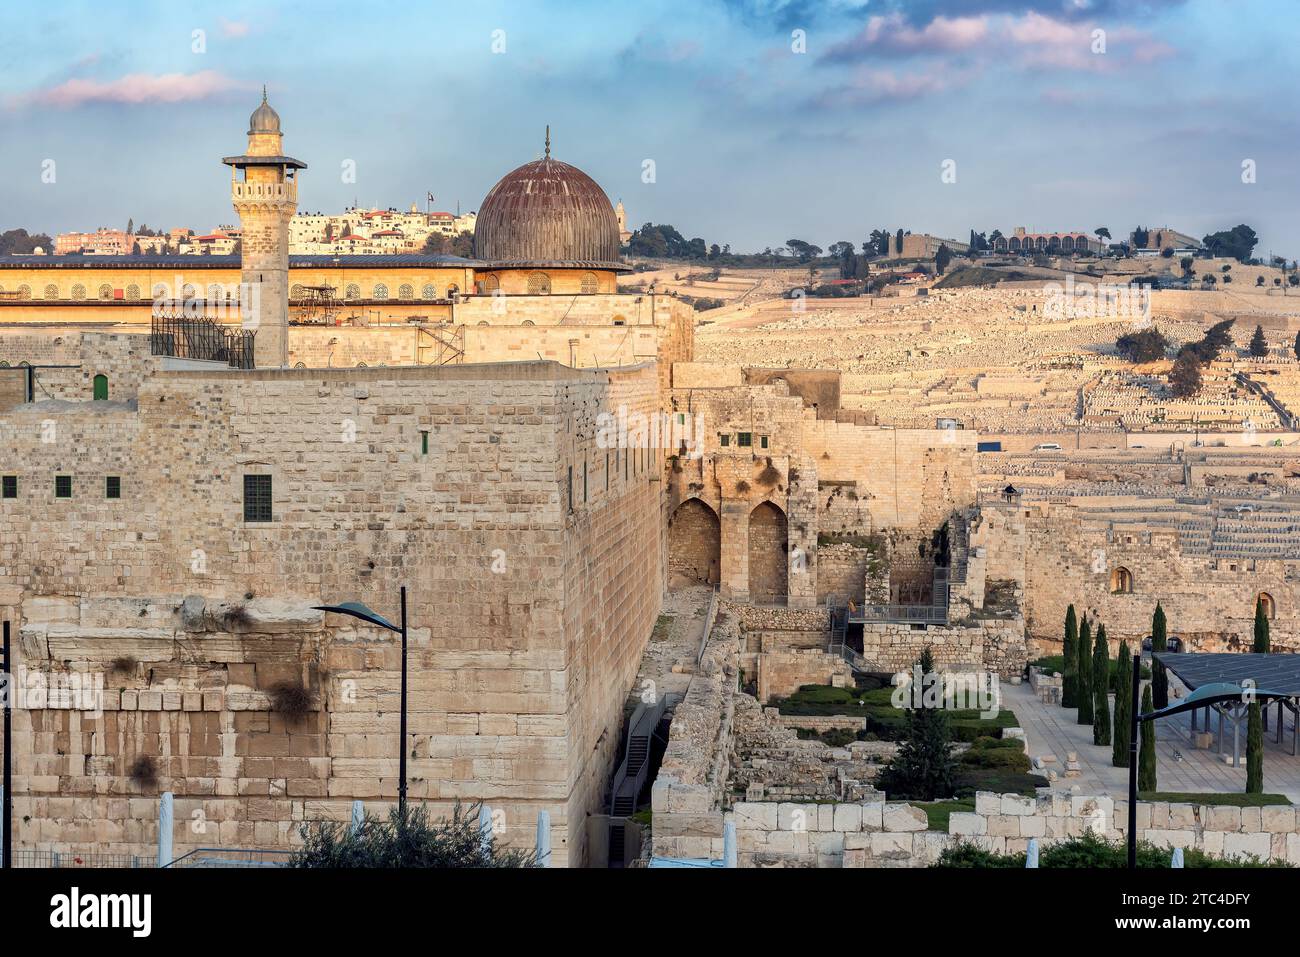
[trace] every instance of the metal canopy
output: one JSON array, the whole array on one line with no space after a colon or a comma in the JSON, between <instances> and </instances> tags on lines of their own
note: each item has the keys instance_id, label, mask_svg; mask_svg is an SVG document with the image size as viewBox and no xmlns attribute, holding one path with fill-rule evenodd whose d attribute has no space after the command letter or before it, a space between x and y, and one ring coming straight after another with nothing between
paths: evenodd
<instances>
[{"instance_id":1,"label":"metal canopy","mask_svg":"<svg viewBox=\"0 0 1300 957\"><path fill-rule=\"evenodd\" d=\"M1157 652L1154 656L1192 691L1214 684L1232 684L1240 688L1243 681L1253 680L1258 697L1300 697L1300 655L1290 654L1230 653L1189 653ZM1267 694L1260 689L1269 688Z\"/></svg>"}]
</instances>

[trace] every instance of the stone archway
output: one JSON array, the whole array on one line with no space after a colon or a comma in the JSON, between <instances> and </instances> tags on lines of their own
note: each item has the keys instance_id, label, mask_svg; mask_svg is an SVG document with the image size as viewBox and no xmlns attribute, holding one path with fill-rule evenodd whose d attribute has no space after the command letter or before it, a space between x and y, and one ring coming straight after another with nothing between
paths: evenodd
<instances>
[{"instance_id":1,"label":"stone archway","mask_svg":"<svg viewBox=\"0 0 1300 957\"><path fill-rule=\"evenodd\" d=\"M720 579L721 545L721 526L718 514L708 505L696 497L680 503L669 521L668 537L670 586L694 584L715 585Z\"/></svg>"},{"instance_id":2,"label":"stone archway","mask_svg":"<svg viewBox=\"0 0 1300 957\"><path fill-rule=\"evenodd\" d=\"M786 515L780 508L770 502L762 502L751 511L749 518L748 553L749 589L750 600L757 603L785 602L788 596L788 531Z\"/></svg>"}]
</instances>

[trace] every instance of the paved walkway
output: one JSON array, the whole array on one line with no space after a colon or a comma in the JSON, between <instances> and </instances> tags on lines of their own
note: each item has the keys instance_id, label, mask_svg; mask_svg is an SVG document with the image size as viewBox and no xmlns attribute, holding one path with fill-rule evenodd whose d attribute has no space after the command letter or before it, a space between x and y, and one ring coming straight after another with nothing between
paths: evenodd
<instances>
[{"instance_id":1,"label":"paved walkway","mask_svg":"<svg viewBox=\"0 0 1300 957\"><path fill-rule=\"evenodd\" d=\"M1111 765L1111 747L1093 745L1091 726L1076 724L1077 710L1042 703L1026 683L1016 686L1001 684L1004 705L1014 710L1027 736L1030 759L1049 754L1056 756L1056 763L1048 766L1058 773L1057 788L1078 786L1081 793L1126 797L1128 785L1128 769ZM1157 777L1159 790L1170 792L1243 792L1245 787L1246 728L1243 720L1240 736L1241 767L1233 767L1212 749L1192 749L1189 738L1190 716L1180 715L1157 722ZM1300 756L1291 756L1291 719L1288 714L1282 745L1276 744L1273 723L1265 734L1264 791L1282 794L1300 804ZM1073 750L1080 762L1080 777L1064 778L1066 754ZM1225 723L1225 749L1231 761L1231 727ZM1217 716L1210 724L1217 738ZM1171 675L1171 691L1176 678Z\"/></svg>"}]
</instances>

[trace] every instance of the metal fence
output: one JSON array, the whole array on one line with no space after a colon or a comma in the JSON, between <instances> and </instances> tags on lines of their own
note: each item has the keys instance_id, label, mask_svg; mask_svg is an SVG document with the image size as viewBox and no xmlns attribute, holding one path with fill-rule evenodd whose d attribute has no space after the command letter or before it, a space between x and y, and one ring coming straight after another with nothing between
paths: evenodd
<instances>
[{"instance_id":1,"label":"metal fence","mask_svg":"<svg viewBox=\"0 0 1300 957\"><path fill-rule=\"evenodd\" d=\"M151 320L151 355L223 362L236 369L254 369L254 330L231 331L218 322L208 319L155 315Z\"/></svg>"},{"instance_id":2,"label":"metal fence","mask_svg":"<svg viewBox=\"0 0 1300 957\"><path fill-rule=\"evenodd\" d=\"M80 868L85 869L108 868L156 868L156 859L152 856L97 852L91 853L24 849L16 848L12 852L12 863L15 868Z\"/></svg>"}]
</instances>

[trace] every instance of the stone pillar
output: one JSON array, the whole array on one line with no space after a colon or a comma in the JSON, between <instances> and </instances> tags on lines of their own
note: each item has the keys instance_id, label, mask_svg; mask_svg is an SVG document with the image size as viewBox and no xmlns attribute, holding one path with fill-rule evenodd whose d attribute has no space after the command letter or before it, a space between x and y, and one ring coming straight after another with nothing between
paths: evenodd
<instances>
[{"instance_id":1,"label":"stone pillar","mask_svg":"<svg viewBox=\"0 0 1300 957\"><path fill-rule=\"evenodd\" d=\"M158 846L157 865L160 869L174 861L173 846L174 818L173 799L173 792L164 792L160 798L158 824Z\"/></svg>"}]
</instances>

